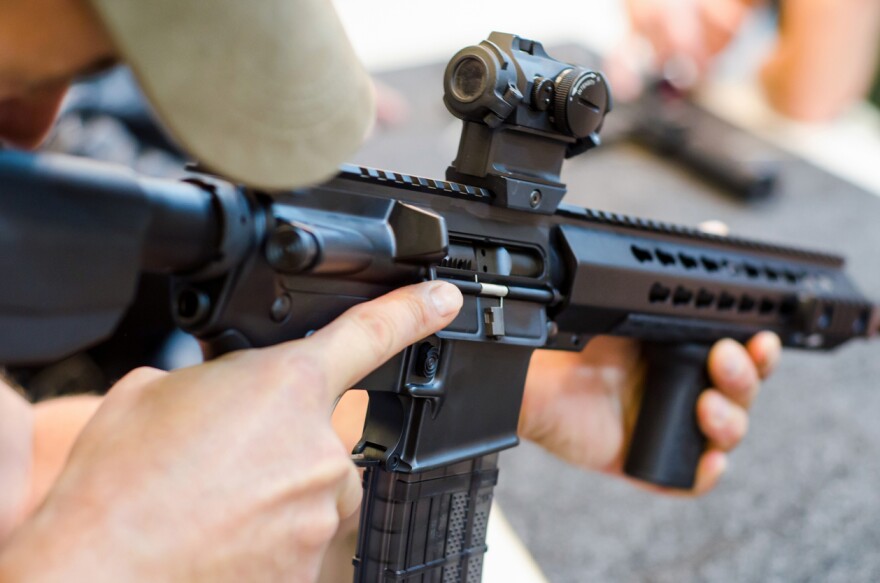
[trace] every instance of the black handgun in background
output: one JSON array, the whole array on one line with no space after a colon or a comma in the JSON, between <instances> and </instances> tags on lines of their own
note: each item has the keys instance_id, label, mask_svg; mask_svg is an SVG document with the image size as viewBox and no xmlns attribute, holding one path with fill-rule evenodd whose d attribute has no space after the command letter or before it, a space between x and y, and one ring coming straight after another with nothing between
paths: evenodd
<instances>
[{"instance_id":1,"label":"black handgun in background","mask_svg":"<svg viewBox=\"0 0 880 583\"><path fill-rule=\"evenodd\" d=\"M0 152L0 217L4 223L0 266L17 284L0 288L0 362L22 364L61 356L110 334L128 305L141 272L165 274L170 280L172 310L178 326L200 338L208 356L300 338L332 321L349 307L410 283L439 278L455 285L465 294L462 312L446 329L406 349L357 385L369 392L369 407L362 438L353 455L366 470L355 578L359 583L418 580L452 583L480 581L488 514L497 474L497 452L517 444L516 430L528 362L534 349L581 350L594 334L621 335L644 341L649 367L642 407L625 468L631 476L672 487L689 488L705 442L696 425L695 402L707 383L705 363L710 344L725 336L744 341L760 330L774 330L788 347L822 351L880 330L880 311L853 287L838 256L728 237L561 203L566 187L558 180L563 160L594 147L612 100L602 74L551 59L538 42L494 32L488 40L458 52L448 64L444 80L446 106L464 122L458 155L442 181L359 167L346 167L335 179L315 188L269 193L244 188L206 174L179 181L148 178L111 166L61 156Z\"/></svg>"},{"instance_id":2,"label":"black handgun in background","mask_svg":"<svg viewBox=\"0 0 880 583\"><path fill-rule=\"evenodd\" d=\"M659 79L650 83L643 94L633 102L624 105L624 120L617 119L610 136L606 135L603 145L608 146L623 142L636 144L676 164L734 199L747 203L758 203L772 197L779 187L782 171L782 165L770 156L767 148L761 148L754 137L747 143L740 143L727 135L702 126L699 119L704 113L690 100L688 95L666 79Z\"/></svg>"}]
</instances>

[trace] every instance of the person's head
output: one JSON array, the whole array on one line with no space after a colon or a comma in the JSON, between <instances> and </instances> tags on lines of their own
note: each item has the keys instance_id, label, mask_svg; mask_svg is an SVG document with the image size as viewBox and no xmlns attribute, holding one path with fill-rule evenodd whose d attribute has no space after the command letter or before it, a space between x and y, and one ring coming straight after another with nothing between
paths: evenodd
<instances>
[{"instance_id":1,"label":"person's head","mask_svg":"<svg viewBox=\"0 0 880 583\"><path fill-rule=\"evenodd\" d=\"M263 0L259 2L179 0L0 0L0 141L19 147L33 148L47 135L70 81L118 60L130 64L160 117L177 140L201 163L231 178L264 188L287 188L325 179L360 143L372 120L373 96L369 78L356 59L329 0Z\"/></svg>"}]
</instances>

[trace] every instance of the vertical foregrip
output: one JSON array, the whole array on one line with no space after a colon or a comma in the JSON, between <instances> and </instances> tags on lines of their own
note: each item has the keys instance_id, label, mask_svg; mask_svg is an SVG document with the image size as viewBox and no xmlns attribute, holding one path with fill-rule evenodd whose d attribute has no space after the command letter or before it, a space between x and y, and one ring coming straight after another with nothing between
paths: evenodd
<instances>
[{"instance_id":1,"label":"vertical foregrip","mask_svg":"<svg viewBox=\"0 0 880 583\"><path fill-rule=\"evenodd\" d=\"M417 582L422 583L480 583L481 577L487 525L494 487L497 481L497 453L423 472L410 474L387 471L377 466L366 468L364 475L364 496L361 511L359 536L355 560L355 583Z\"/></svg>"},{"instance_id":2,"label":"vertical foregrip","mask_svg":"<svg viewBox=\"0 0 880 583\"><path fill-rule=\"evenodd\" d=\"M696 404L700 394L710 385L706 368L710 347L702 344L646 343L644 350L648 366L646 382L639 415L624 468L628 475L656 484L672 488L689 489L693 487L698 463L705 447L705 438L697 425Z\"/></svg>"}]
</instances>

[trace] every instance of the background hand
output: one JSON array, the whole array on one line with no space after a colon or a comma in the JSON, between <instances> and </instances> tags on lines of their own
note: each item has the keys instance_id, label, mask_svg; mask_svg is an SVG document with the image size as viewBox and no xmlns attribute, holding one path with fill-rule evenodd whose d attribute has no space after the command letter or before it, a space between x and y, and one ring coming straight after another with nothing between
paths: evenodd
<instances>
[{"instance_id":1,"label":"background hand","mask_svg":"<svg viewBox=\"0 0 880 583\"><path fill-rule=\"evenodd\" d=\"M603 67L614 90L614 97L626 102L637 98L642 91L644 79L663 75L681 89L688 89L707 72L713 60L735 37L757 0L627 0L627 10L630 20L631 30L607 57Z\"/></svg>"},{"instance_id":2,"label":"background hand","mask_svg":"<svg viewBox=\"0 0 880 583\"><path fill-rule=\"evenodd\" d=\"M755 0L628 0L627 6L634 33L650 41L656 55L656 64L660 66L676 56L683 56L693 60L700 70L705 70L711 59L732 40L751 8L756 4Z\"/></svg>"},{"instance_id":3,"label":"background hand","mask_svg":"<svg viewBox=\"0 0 880 583\"><path fill-rule=\"evenodd\" d=\"M624 458L636 419L645 370L638 343L631 340L598 336L580 353L539 351L534 354L527 380L519 429L521 435L538 443L551 452L572 464L621 476ZM709 356L708 368L714 387L704 392L698 402L696 414L700 428L709 439L709 447L700 460L693 494L702 494L713 488L726 466L726 452L734 448L745 435L748 423L748 408L758 392L761 378L767 378L780 356L780 341L773 333L760 333L749 341L745 347L731 340L722 340L715 344ZM652 486L638 482L658 491L675 492Z\"/></svg>"}]
</instances>

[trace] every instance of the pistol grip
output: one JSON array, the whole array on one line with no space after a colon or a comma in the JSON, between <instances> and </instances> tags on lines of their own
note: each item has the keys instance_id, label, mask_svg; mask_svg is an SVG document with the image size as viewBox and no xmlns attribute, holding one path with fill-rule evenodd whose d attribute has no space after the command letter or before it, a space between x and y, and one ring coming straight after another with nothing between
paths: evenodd
<instances>
[{"instance_id":1,"label":"pistol grip","mask_svg":"<svg viewBox=\"0 0 880 583\"><path fill-rule=\"evenodd\" d=\"M696 404L700 394L710 385L706 365L710 347L702 344L672 343L646 343L644 349L648 365L646 384L637 422L624 468L625 473L636 478L667 487L689 489L693 487L697 466L705 447L706 439L697 425Z\"/></svg>"}]
</instances>

